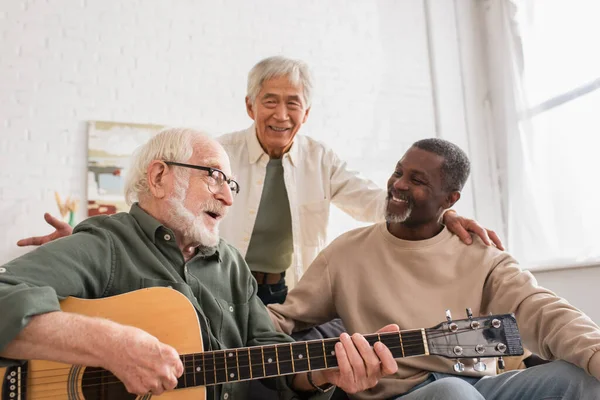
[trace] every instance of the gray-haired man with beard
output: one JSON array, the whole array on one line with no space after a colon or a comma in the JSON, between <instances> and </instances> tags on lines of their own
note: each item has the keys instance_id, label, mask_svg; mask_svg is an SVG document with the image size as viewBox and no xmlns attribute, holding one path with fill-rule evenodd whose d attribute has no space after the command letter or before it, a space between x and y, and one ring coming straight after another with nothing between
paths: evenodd
<instances>
[{"instance_id":1,"label":"gray-haired man with beard","mask_svg":"<svg viewBox=\"0 0 600 400\"><path fill-rule=\"evenodd\" d=\"M22 359L47 360L107 369L123 382L128 391L140 395L151 393L157 395L176 387L183 372L182 362L175 349L140 329L99 318L61 311L59 299L70 296L88 299L99 299L151 287L170 287L185 295L195 309L203 329L205 351L291 342L291 338L274 330L264 306L257 296L257 284L240 253L219 237L218 227L239 190L238 184L232 179L229 159L224 149L213 139L190 129L170 129L158 134L137 152L127 183L127 197L135 202L128 213L93 217L79 224L70 236L47 244L0 267L0 366L15 364ZM339 370L315 371L311 375L299 374L276 378L280 398L296 398L296 392L325 397L322 386L334 384L347 389L362 388L397 369L389 349L382 345L371 348L364 338L352 341L344 337L335 349ZM233 382L213 387L215 398L246 399L248 392L248 382ZM161 315L155 315L157 325L161 323Z\"/></svg>"},{"instance_id":2,"label":"gray-haired man with beard","mask_svg":"<svg viewBox=\"0 0 600 400\"><path fill-rule=\"evenodd\" d=\"M461 191L469 175L470 163L465 153L454 144L440 139L427 139L414 143L397 164L387 184L388 192L385 222L349 232L339 237L318 256L296 288L292 290L283 305L269 305L272 319L278 329L288 334L340 316L349 333L369 332L389 323L397 323L402 330L434 326L444 318L444 310L449 309L456 317L469 306L474 315L516 313L524 345L545 359L562 360L521 371L511 371L495 376L495 359L488 359L486 371L475 371L467 360L465 374L457 375L453 368L454 360L431 356L398 359L398 373L381 381L374 387L351 397L359 399L478 399L600 399L600 329L588 317L548 290L538 286L533 276L520 268L511 256L474 238L474 243L469 247L439 222L440 214L459 200Z\"/></svg>"}]
</instances>

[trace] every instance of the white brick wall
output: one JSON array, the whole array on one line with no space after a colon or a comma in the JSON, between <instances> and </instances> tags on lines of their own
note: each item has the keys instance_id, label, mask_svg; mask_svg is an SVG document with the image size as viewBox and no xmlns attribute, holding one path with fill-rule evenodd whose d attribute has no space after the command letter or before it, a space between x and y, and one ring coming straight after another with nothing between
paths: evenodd
<instances>
[{"instance_id":1,"label":"white brick wall","mask_svg":"<svg viewBox=\"0 0 600 400\"><path fill-rule=\"evenodd\" d=\"M305 59L313 68L318 86L311 116L302 131L335 147L343 158L383 185L400 155L416 139L435 135L435 117L428 39L434 26L428 26L427 7L433 4L424 0L306 0L298 3L275 0L175 0L171 1L147 0L0 0L0 231L0 263L21 253L14 243L21 237L49 232L41 218L44 210L57 214L53 193L71 194L83 200L79 220L84 217L86 177L86 120L105 120L201 127L215 134L246 128L251 122L244 109L246 73L262 57L279 54ZM334 235L355 224L334 212ZM456 47L456 37L439 32L434 40L449 40ZM451 97L445 102L450 111L463 106Z\"/></svg>"}]
</instances>

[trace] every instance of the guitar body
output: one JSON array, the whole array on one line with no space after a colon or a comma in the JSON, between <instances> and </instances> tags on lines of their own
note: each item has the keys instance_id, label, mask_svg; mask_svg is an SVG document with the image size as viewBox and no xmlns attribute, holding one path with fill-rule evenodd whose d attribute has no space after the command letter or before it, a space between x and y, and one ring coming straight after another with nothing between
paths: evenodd
<instances>
[{"instance_id":1,"label":"guitar body","mask_svg":"<svg viewBox=\"0 0 600 400\"><path fill-rule=\"evenodd\" d=\"M165 288L153 288L140 290L112 297L94 300L68 298L61 302L61 309L66 312L76 313L94 317L102 317L121 324L134 326L143 330L158 338L162 342L175 348L179 354L199 353L203 351L201 332L196 311L187 298L176 290ZM38 360L32 360L23 368L0 369L0 400L57 399L98 400L102 399L119 400L147 399L154 397L163 399L192 400L204 400L206 396L205 388L201 386L168 391L159 396L153 395L136 396L126 392L123 384L109 385L95 385L99 387L94 391L94 380L99 378L96 369ZM85 386L93 389L82 389L82 382L88 382Z\"/></svg>"}]
</instances>

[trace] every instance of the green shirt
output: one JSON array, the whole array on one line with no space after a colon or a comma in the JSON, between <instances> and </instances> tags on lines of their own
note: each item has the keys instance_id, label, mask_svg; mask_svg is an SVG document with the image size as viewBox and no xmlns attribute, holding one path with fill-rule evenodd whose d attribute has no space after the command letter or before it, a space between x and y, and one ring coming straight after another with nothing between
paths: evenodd
<instances>
[{"instance_id":1,"label":"green shirt","mask_svg":"<svg viewBox=\"0 0 600 400\"><path fill-rule=\"evenodd\" d=\"M215 253L207 255L196 255L186 263L171 231L134 203L129 213L93 217L78 225L71 236L51 242L0 267L0 349L4 348L25 327L32 316L59 310L59 300L69 296L92 299L111 296L149 287L170 286L184 294L195 307L201 320L207 322L209 339L205 346L211 350L289 342L291 338L275 331L264 305L256 296L257 286L244 260L235 248L221 240ZM247 381L214 388L219 399L226 392L229 399L246 399L248 385ZM295 396L289 387L290 378L277 378L277 385L283 399L291 399ZM6 365L12 361L0 359L0 364Z\"/></svg>"},{"instance_id":2,"label":"green shirt","mask_svg":"<svg viewBox=\"0 0 600 400\"><path fill-rule=\"evenodd\" d=\"M290 206L284 179L284 171L281 159L271 159L268 163L260 203L248 249L245 258L251 270L270 273L280 273L286 271L292 263L293 247L292 227Z\"/></svg>"}]
</instances>

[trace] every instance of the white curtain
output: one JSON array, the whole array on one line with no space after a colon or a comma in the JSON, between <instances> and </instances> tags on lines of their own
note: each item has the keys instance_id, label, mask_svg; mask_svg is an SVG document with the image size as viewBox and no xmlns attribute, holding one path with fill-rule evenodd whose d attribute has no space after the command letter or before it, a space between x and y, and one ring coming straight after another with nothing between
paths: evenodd
<instances>
[{"instance_id":1,"label":"white curtain","mask_svg":"<svg viewBox=\"0 0 600 400\"><path fill-rule=\"evenodd\" d=\"M495 0L486 2L485 20L487 33L488 66L494 131L497 143L508 249L526 268L547 268L592 264L600 262L600 27L597 20L600 10L600 2L593 0Z\"/></svg>"}]
</instances>

